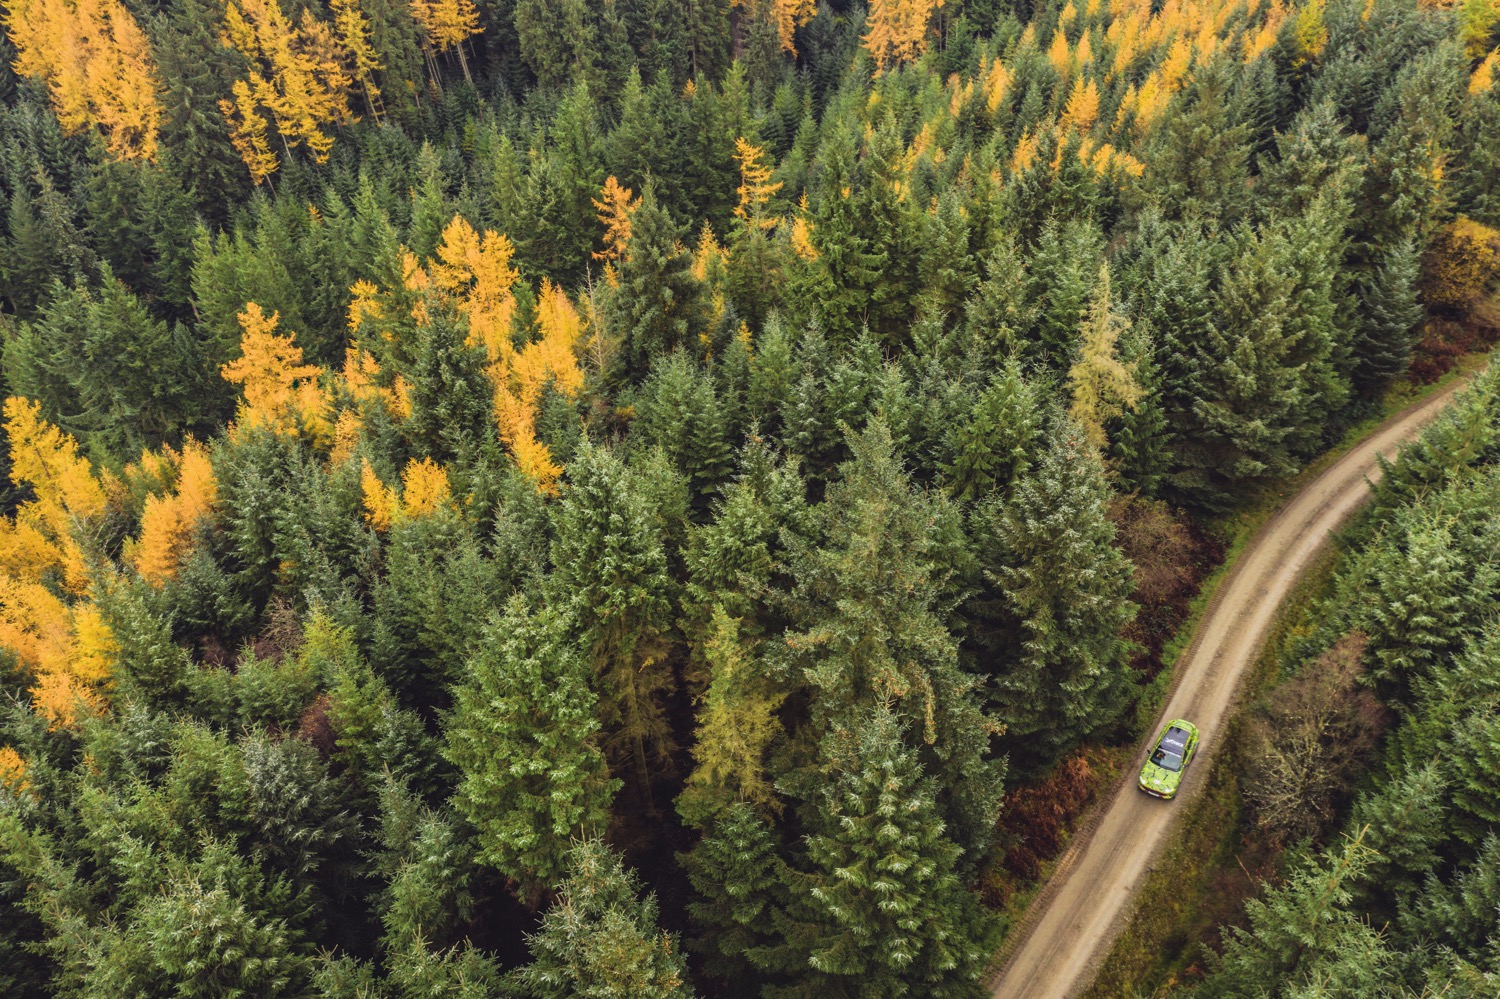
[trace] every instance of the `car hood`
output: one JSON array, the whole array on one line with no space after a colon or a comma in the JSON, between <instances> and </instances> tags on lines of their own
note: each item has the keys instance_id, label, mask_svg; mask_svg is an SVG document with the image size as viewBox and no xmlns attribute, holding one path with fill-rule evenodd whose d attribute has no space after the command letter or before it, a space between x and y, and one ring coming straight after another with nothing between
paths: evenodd
<instances>
[{"instance_id":1,"label":"car hood","mask_svg":"<svg viewBox=\"0 0 1500 999\"><path fill-rule=\"evenodd\" d=\"M1167 770L1153 763L1147 763L1141 771L1140 780L1141 785L1156 790L1164 791L1176 788L1181 773Z\"/></svg>"}]
</instances>

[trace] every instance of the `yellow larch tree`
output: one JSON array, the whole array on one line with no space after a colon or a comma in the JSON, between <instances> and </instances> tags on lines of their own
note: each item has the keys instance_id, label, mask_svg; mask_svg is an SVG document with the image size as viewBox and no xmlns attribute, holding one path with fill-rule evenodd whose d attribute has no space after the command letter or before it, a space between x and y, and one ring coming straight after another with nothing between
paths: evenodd
<instances>
[{"instance_id":1,"label":"yellow larch tree","mask_svg":"<svg viewBox=\"0 0 1500 999\"><path fill-rule=\"evenodd\" d=\"M871 0L867 15L867 30L861 41L880 70L915 60L926 51L930 21L935 10L942 6L944 0Z\"/></svg>"},{"instance_id":2,"label":"yellow larch tree","mask_svg":"<svg viewBox=\"0 0 1500 999\"><path fill-rule=\"evenodd\" d=\"M1497 48L1488 55L1474 71L1469 82L1468 89L1470 94L1478 94L1487 91L1494 85L1497 75L1500 71L1500 48Z\"/></svg>"},{"instance_id":3,"label":"yellow larch tree","mask_svg":"<svg viewBox=\"0 0 1500 999\"><path fill-rule=\"evenodd\" d=\"M511 326L515 310L514 285L520 275L512 265L514 249L508 238L491 230L479 233L461 216L455 215L443 232L435 257L426 268L427 282L455 304L468 321L470 342L484 345L491 364L507 359L512 351Z\"/></svg>"},{"instance_id":4,"label":"yellow larch tree","mask_svg":"<svg viewBox=\"0 0 1500 999\"><path fill-rule=\"evenodd\" d=\"M1065 77L1070 74L1073 64L1073 58L1065 32L1059 27L1055 32L1047 52L1048 61L1059 75Z\"/></svg>"},{"instance_id":5,"label":"yellow larch tree","mask_svg":"<svg viewBox=\"0 0 1500 999\"><path fill-rule=\"evenodd\" d=\"M762 159L764 154L762 148L752 145L742 136L736 139L735 159L739 166L741 179L737 192L739 200L734 214L747 229L767 230L777 225L777 220L768 210L769 202L783 186L782 182L771 182L772 169Z\"/></svg>"},{"instance_id":6,"label":"yellow larch tree","mask_svg":"<svg viewBox=\"0 0 1500 999\"><path fill-rule=\"evenodd\" d=\"M27 762L12 746L0 747L0 785L15 793L23 791L28 787L26 779Z\"/></svg>"},{"instance_id":7,"label":"yellow larch tree","mask_svg":"<svg viewBox=\"0 0 1500 999\"><path fill-rule=\"evenodd\" d=\"M350 59L353 75L365 99L366 106L375 120L379 122L384 111L380 91L375 82L375 74L384 68L374 47L371 23L361 10L357 0L332 0L333 26L341 46Z\"/></svg>"},{"instance_id":8,"label":"yellow larch tree","mask_svg":"<svg viewBox=\"0 0 1500 999\"><path fill-rule=\"evenodd\" d=\"M13 397L5 402L5 425L10 438L13 481L31 486L34 497L18 507L14 518L0 518L0 645L11 650L33 677L32 696L34 708L54 726L72 724L80 706L90 711L103 704L103 689L113 665L116 646L99 610L85 600L70 605L55 585L59 582L69 598L85 596L92 582L88 564L78 537L89 531L106 511L106 491L87 461L78 455L76 440L40 418L40 406L25 399Z\"/></svg>"},{"instance_id":9,"label":"yellow larch tree","mask_svg":"<svg viewBox=\"0 0 1500 999\"><path fill-rule=\"evenodd\" d=\"M454 308L468 320L470 342L485 348L499 433L520 468L545 491L551 491L562 470L535 434L535 422L543 388L549 382L566 396L575 396L583 381L576 356L583 325L577 310L558 286L544 280L538 299L536 319L540 335L518 351L510 333L515 311L514 285L520 276L512 265L513 247L505 236L489 230L480 235L463 217L456 216L445 229L434 257L424 265L407 252L402 284L416 297L412 314L420 326L428 321L427 297ZM351 307L351 322L362 323L381 308L373 288L356 289L356 304Z\"/></svg>"},{"instance_id":10,"label":"yellow larch tree","mask_svg":"<svg viewBox=\"0 0 1500 999\"><path fill-rule=\"evenodd\" d=\"M368 460L364 461L361 472L361 484L367 522L378 531L386 531L394 524L431 515L451 504L451 487L446 470L429 457L409 460L401 475L402 486L399 492L381 481Z\"/></svg>"},{"instance_id":11,"label":"yellow larch tree","mask_svg":"<svg viewBox=\"0 0 1500 999\"><path fill-rule=\"evenodd\" d=\"M538 300L537 317L540 336L514 355L508 370L491 367L496 391L495 404L500 433L520 468L545 492L553 492L563 469L553 460L548 448L535 437L535 420L543 389L550 380L554 389L568 398L575 398L582 385L582 372L578 365L577 352L582 335L582 318L560 287L544 279Z\"/></svg>"},{"instance_id":12,"label":"yellow larch tree","mask_svg":"<svg viewBox=\"0 0 1500 999\"><path fill-rule=\"evenodd\" d=\"M73 134L91 126L98 128L110 155L120 159L155 159L161 114L159 77L145 32L119 0L10 0L3 21L17 50L16 73L43 79L63 130Z\"/></svg>"},{"instance_id":13,"label":"yellow larch tree","mask_svg":"<svg viewBox=\"0 0 1500 999\"><path fill-rule=\"evenodd\" d=\"M326 162L334 140L326 128L355 120L347 104L351 78L345 65L353 59L332 30L305 11L295 27L276 0L227 0L221 43L241 53L251 66L243 88L235 87L235 101L220 101L220 108L231 125L233 141L254 176L268 176L275 158L265 140L266 122L250 121L268 111L288 153L292 145L304 145L317 163Z\"/></svg>"},{"instance_id":14,"label":"yellow larch tree","mask_svg":"<svg viewBox=\"0 0 1500 999\"><path fill-rule=\"evenodd\" d=\"M471 0L411 0L411 10L414 18L423 30L430 56L431 51L443 52L455 48L466 80L472 82L462 43L482 30L479 25L479 12Z\"/></svg>"},{"instance_id":15,"label":"yellow larch tree","mask_svg":"<svg viewBox=\"0 0 1500 999\"><path fill-rule=\"evenodd\" d=\"M612 264L623 258L631 236L631 215L641 202L639 198L632 199L632 190L620 184L616 177L612 175L606 178L599 199L592 199L600 223L604 226L603 251L592 253L592 257L605 263L607 276L613 285L615 279Z\"/></svg>"},{"instance_id":16,"label":"yellow larch tree","mask_svg":"<svg viewBox=\"0 0 1500 999\"><path fill-rule=\"evenodd\" d=\"M1293 36L1296 48L1296 54L1293 60L1293 66L1300 66L1315 60L1320 56L1328 41L1329 33L1324 20L1325 0L1310 0L1296 15L1293 27Z\"/></svg>"},{"instance_id":17,"label":"yellow larch tree","mask_svg":"<svg viewBox=\"0 0 1500 999\"><path fill-rule=\"evenodd\" d=\"M190 438L179 453L170 448L164 448L162 456L175 471L176 485L170 492L150 494L145 501L138 538L126 546L126 557L141 578L158 587L173 577L190 548L193 532L200 520L212 514L217 497L217 486L206 447ZM145 455L143 463L152 456Z\"/></svg>"},{"instance_id":18,"label":"yellow larch tree","mask_svg":"<svg viewBox=\"0 0 1500 999\"><path fill-rule=\"evenodd\" d=\"M1092 78L1086 80L1080 78L1075 84L1066 105L1061 124L1064 129L1071 129L1080 132L1088 132L1093 126L1098 117L1100 102L1100 95L1097 84Z\"/></svg>"},{"instance_id":19,"label":"yellow larch tree","mask_svg":"<svg viewBox=\"0 0 1500 999\"><path fill-rule=\"evenodd\" d=\"M1071 396L1069 414L1080 426L1090 441L1102 449L1108 444L1104 427L1108 420L1122 414L1126 408L1134 409L1145 393L1135 378L1133 367L1120 362L1117 343L1130 324L1114 310L1107 265L1102 265L1083 328L1078 358L1069 370L1068 383Z\"/></svg>"},{"instance_id":20,"label":"yellow larch tree","mask_svg":"<svg viewBox=\"0 0 1500 999\"><path fill-rule=\"evenodd\" d=\"M87 460L78 455L76 440L41 418L39 404L15 396L5 402L4 412L12 463L11 480L31 486L35 497L21 506L13 519L0 519L0 571L25 580L43 580L50 569L61 572L65 587L73 594L83 594L89 583L88 567L82 549L73 535L74 526L89 524L106 511L106 494Z\"/></svg>"},{"instance_id":21,"label":"yellow larch tree","mask_svg":"<svg viewBox=\"0 0 1500 999\"><path fill-rule=\"evenodd\" d=\"M230 127L230 141L246 165L254 184L258 185L278 169L280 164L279 158L269 145L267 123L258 109L258 103L245 80L236 80L232 85L233 100L220 100L220 108Z\"/></svg>"},{"instance_id":22,"label":"yellow larch tree","mask_svg":"<svg viewBox=\"0 0 1500 999\"><path fill-rule=\"evenodd\" d=\"M225 380L241 386L242 397L237 410L233 434L264 426L275 433L295 436L304 432L316 437L326 436L331 430L327 418L328 403L318 385L324 368L303 363L303 350L295 344L295 333L283 335L276 332L280 315L273 312L268 318L259 305L252 302L237 316L242 329L241 357L222 366L220 373Z\"/></svg>"},{"instance_id":23,"label":"yellow larch tree","mask_svg":"<svg viewBox=\"0 0 1500 999\"><path fill-rule=\"evenodd\" d=\"M1465 57L1471 61L1480 59L1490 47L1491 41L1500 25L1500 0L1464 0L1458 7L1459 40L1463 44Z\"/></svg>"},{"instance_id":24,"label":"yellow larch tree","mask_svg":"<svg viewBox=\"0 0 1500 999\"><path fill-rule=\"evenodd\" d=\"M770 0L770 15L777 28L781 47L787 53L793 56L797 55L794 40L795 31L810 22L816 12L816 0Z\"/></svg>"}]
</instances>

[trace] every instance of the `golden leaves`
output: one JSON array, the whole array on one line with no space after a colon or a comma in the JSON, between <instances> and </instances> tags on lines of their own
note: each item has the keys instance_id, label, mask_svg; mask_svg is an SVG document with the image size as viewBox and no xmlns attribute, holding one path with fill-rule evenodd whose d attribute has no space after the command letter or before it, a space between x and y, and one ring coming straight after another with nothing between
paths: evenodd
<instances>
[{"instance_id":1,"label":"golden leaves","mask_svg":"<svg viewBox=\"0 0 1500 999\"><path fill-rule=\"evenodd\" d=\"M942 5L943 0L871 0L866 20L867 30L861 41L882 71L892 66L913 61L926 51L929 25L933 12Z\"/></svg>"},{"instance_id":2,"label":"golden leaves","mask_svg":"<svg viewBox=\"0 0 1500 999\"><path fill-rule=\"evenodd\" d=\"M770 16L777 28L781 47L784 52L794 57L798 54L794 44L794 30L808 24L816 13L816 0L770 0Z\"/></svg>"},{"instance_id":3,"label":"golden leaves","mask_svg":"<svg viewBox=\"0 0 1500 999\"><path fill-rule=\"evenodd\" d=\"M631 215L641 202L639 198L632 199L632 190L621 185L614 175L607 178L601 191L601 199L593 199L592 203L597 211L599 220L606 230L603 239L605 250L592 253L593 259L603 261L607 265L623 258L631 237Z\"/></svg>"},{"instance_id":4,"label":"golden leaves","mask_svg":"<svg viewBox=\"0 0 1500 999\"><path fill-rule=\"evenodd\" d=\"M383 484L367 460L362 464L361 485L367 521L376 531L385 531L395 524L408 519L427 517L450 505L452 498L450 483L445 469L431 458L411 459L402 473L402 487L400 492Z\"/></svg>"},{"instance_id":5,"label":"golden leaves","mask_svg":"<svg viewBox=\"0 0 1500 999\"><path fill-rule=\"evenodd\" d=\"M768 213L767 209L772 198L783 186L782 182L769 182L773 170L761 160L764 154L762 148L752 145L742 136L736 139L735 159L739 166L742 181L737 190L739 202L733 213L747 228L770 229L776 225L777 220Z\"/></svg>"},{"instance_id":6,"label":"golden leaves","mask_svg":"<svg viewBox=\"0 0 1500 999\"><path fill-rule=\"evenodd\" d=\"M157 73L148 40L133 16L118 0L11 0L5 22L18 53L16 72L45 80L54 109L64 130L73 134L92 124L99 128L109 154L120 159L155 159L161 111Z\"/></svg>"},{"instance_id":7,"label":"golden leaves","mask_svg":"<svg viewBox=\"0 0 1500 999\"><path fill-rule=\"evenodd\" d=\"M275 332L280 318L276 312L267 318L259 305L252 302L237 316L243 331L240 358L222 365L220 373L225 380L242 386L242 398L236 414L235 432L263 426L278 434L296 435L304 431L318 436L327 433L327 402L317 385L324 369L303 363L303 352L295 343L294 333L283 336Z\"/></svg>"},{"instance_id":8,"label":"golden leaves","mask_svg":"<svg viewBox=\"0 0 1500 999\"><path fill-rule=\"evenodd\" d=\"M174 576L189 547L193 530L200 519L211 515L217 498L217 485L206 449L196 441L188 440L180 454L167 447L162 454L176 470L176 488L169 494L151 494L145 501L139 536L134 543L127 546L126 557L143 579L158 586Z\"/></svg>"},{"instance_id":9,"label":"golden leaves","mask_svg":"<svg viewBox=\"0 0 1500 999\"><path fill-rule=\"evenodd\" d=\"M453 47L482 30L479 25L479 12L471 0L411 0L411 10L414 18L437 49L443 51Z\"/></svg>"},{"instance_id":10,"label":"golden leaves","mask_svg":"<svg viewBox=\"0 0 1500 999\"><path fill-rule=\"evenodd\" d=\"M0 747L0 784L14 792L24 791L28 785L25 777L28 765L25 759L11 746Z\"/></svg>"},{"instance_id":11,"label":"golden leaves","mask_svg":"<svg viewBox=\"0 0 1500 999\"><path fill-rule=\"evenodd\" d=\"M1469 94L1478 94L1487 91L1494 85L1497 75L1500 71L1500 48L1496 48L1484 59L1474 71L1469 82L1468 88Z\"/></svg>"},{"instance_id":12,"label":"golden leaves","mask_svg":"<svg viewBox=\"0 0 1500 999\"><path fill-rule=\"evenodd\" d=\"M1063 128L1086 132L1092 128L1098 116L1100 103L1100 95L1097 84L1093 79L1084 80L1080 78L1075 84L1066 105L1061 124Z\"/></svg>"},{"instance_id":13,"label":"golden leaves","mask_svg":"<svg viewBox=\"0 0 1500 999\"><path fill-rule=\"evenodd\" d=\"M353 120L346 97L351 80L345 65L354 60L340 38L306 9L294 27L276 0L227 0L221 43L238 51L250 64L248 76L234 85L234 101L220 101L220 107L231 127L233 142L257 183L276 170L280 163L266 140L267 123L262 110L268 114L285 144L306 146L316 162L326 162L334 138L324 130L328 124L342 124Z\"/></svg>"}]
</instances>

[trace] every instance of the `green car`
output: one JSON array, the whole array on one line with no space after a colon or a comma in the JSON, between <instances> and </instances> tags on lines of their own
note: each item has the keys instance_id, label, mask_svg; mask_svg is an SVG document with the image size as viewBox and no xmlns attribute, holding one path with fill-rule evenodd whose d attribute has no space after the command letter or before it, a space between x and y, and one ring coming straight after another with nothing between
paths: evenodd
<instances>
[{"instance_id":1,"label":"green car","mask_svg":"<svg viewBox=\"0 0 1500 999\"><path fill-rule=\"evenodd\" d=\"M1179 719L1168 723L1143 766L1139 780L1140 788L1148 794L1165 799L1173 798L1177 794L1183 773L1195 754L1200 734L1193 723Z\"/></svg>"}]
</instances>

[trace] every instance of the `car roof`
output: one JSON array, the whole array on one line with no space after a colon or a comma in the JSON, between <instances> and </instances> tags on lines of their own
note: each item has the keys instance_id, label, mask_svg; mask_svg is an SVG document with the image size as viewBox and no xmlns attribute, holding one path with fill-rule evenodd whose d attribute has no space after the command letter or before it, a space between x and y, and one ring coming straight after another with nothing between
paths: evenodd
<instances>
[{"instance_id":1,"label":"car roof","mask_svg":"<svg viewBox=\"0 0 1500 999\"><path fill-rule=\"evenodd\" d=\"M1186 747L1189 735L1188 731L1172 725L1163 735L1159 744L1164 748L1181 753Z\"/></svg>"}]
</instances>

